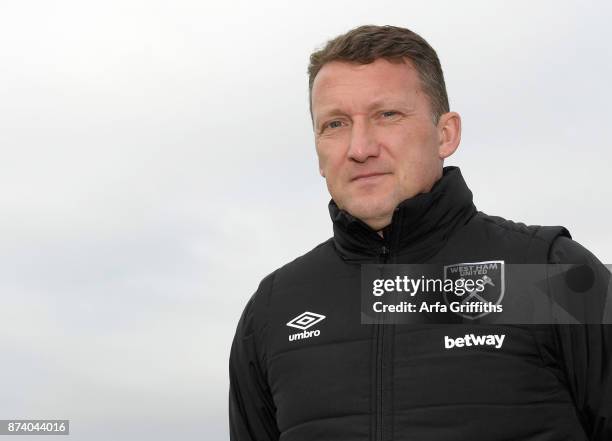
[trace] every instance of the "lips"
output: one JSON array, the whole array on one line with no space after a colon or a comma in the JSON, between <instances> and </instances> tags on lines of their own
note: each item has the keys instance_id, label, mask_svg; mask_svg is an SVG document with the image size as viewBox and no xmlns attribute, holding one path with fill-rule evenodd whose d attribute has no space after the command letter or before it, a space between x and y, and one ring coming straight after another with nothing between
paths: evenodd
<instances>
[{"instance_id":1,"label":"lips","mask_svg":"<svg viewBox=\"0 0 612 441\"><path fill-rule=\"evenodd\" d=\"M370 173L366 173L358 175L352 178L351 181L355 181L357 180L371 178L381 176L388 174L389 173L385 173L374 172Z\"/></svg>"}]
</instances>

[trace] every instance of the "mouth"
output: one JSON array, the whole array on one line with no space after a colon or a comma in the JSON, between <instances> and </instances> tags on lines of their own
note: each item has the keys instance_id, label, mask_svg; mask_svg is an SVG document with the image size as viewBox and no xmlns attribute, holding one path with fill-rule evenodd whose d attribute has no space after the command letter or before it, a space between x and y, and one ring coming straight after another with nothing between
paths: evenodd
<instances>
[{"instance_id":1,"label":"mouth","mask_svg":"<svg viewBox=\"0 0 612 441\"><path fill-rule=\"evenodd\" d=\"M363 182L377 179L378 178L386 175L389 173L369 173L365 174L359 175L351 179L351 182L359 181L363 181Z\"/></svg>"}]
</instances>

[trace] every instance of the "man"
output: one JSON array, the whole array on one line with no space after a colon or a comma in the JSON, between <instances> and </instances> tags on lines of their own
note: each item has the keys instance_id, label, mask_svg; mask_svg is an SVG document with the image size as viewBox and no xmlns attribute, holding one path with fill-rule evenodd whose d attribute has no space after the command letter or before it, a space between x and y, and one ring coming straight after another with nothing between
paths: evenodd
<instances>
[{"instance_id":1,"label":"man","mask_svg":"<svg viewBox=\"0 0 612 441\"><path fill-rule=\"evenodd\" d=\"M566 228L529 226L478 212L458 167L443 167L443 161L459 147L461 129L460 115L449 110L442 70L435 51L421 37L406 29L389 26L361 26L328 42L324 48L311 55L309 71L312 122L320 170L331 196L329 210L333 224L333 237L264 278L242 313L231 349L229 407L231 439L239 441L356 440L612 440L611 370L612 334L606 325L499 325L483 323L396 325L361 323L360 278L361 263L421 263L502 262L510 264L582 263L592 269L597 284L608 286L609 272L590 252L572 240ZM494 336L495 347L463 343Z\"/></svg>"}]
</instances>

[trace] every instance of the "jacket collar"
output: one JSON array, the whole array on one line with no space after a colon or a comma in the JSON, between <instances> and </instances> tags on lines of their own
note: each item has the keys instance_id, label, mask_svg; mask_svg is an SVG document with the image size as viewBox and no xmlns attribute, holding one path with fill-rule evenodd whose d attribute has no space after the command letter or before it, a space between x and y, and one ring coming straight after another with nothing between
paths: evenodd
<instances>
[{"instance_id":1,"label":"jacket collar","mask_svg":"<svg viewBox=\"0 0 612 441\"><path fill-rule=\"evenodd\" d=\"M407 259L413 263L419 263L435 254L444 244L454 230L467 222L477 212L472 200L472 194L465 182L458 167L451 166L443 168L443 176L435 183L430 192L422 193L401 202L395 209L391 223L383 229L384 238L362 221L337 206L333 199L328 204L329 212L333 223L334 245L344 260L370 261L375 257L380 256L387 249L396 260L398 255L403 255L402 261Z\"/></svg>"}]
</instances>

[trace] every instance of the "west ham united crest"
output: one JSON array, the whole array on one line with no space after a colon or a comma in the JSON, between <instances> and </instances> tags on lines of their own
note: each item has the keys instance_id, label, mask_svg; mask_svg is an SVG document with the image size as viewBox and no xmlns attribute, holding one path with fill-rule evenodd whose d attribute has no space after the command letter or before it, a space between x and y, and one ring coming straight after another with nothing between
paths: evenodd
<instances>
[{"instance_id":1,"label":"west ham united crest","mask_svg":"<svg viewBox=\"0 0 612 441\"><path fill-rule=\"evenodd\" d=\"M499 305L503 299L505 288L504 260L467 263L461 263L444 266L444 279L453 281L455 287L454 291L444 292L445 301L452 311L465 318L473 320L480 318L492 312L488 305ZM452 307L454 302L460 305L460 311Z\"/></svg>"}]
</instances>

